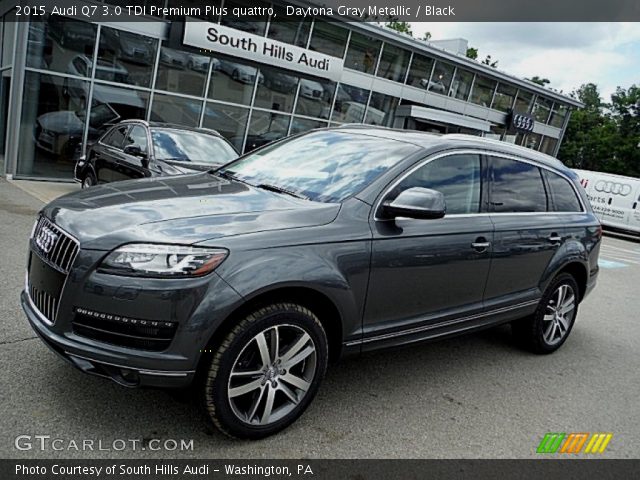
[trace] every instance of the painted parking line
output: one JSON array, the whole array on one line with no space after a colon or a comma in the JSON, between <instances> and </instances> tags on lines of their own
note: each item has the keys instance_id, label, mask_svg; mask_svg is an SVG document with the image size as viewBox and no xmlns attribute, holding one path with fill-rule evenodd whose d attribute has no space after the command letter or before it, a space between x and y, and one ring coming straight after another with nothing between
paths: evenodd
<instances>
[{"instance_id":1,"label":"painted parking line","mask_svg":"<svg viewBox=\"0 0 640 480\"><path fill-rule=\"evenodd\" d=\"M601 251L600 253L600 257L613 260L626 262L631 264L640 265L640 257L630 256L622 253Z\"/></svg>"},{"instance_id":2,"label":"painted parking line","mask_svg":"<svg viewBox=\"0 0 640 480\"><path fill-rule=\"evenodd\" d=\"M634 249L622 248L618 246L610 245L604 245L603 244L602 249L607 250L612 250L620 252L627 253L640 256L640 248L638 249Z\"/></svg>"},{"instance_id":3,"label":"painted parking line","mask_svg":"<svg viewBox=\"0 0 640 480\"><path fill-rule=\"evenodd\" d=\"M600 268L608 269L612 269L628 267L628 265L624 263L616 261L610 260L608 260L600 258L598 261L598 264Z\"/></svg>"}]
</instances>

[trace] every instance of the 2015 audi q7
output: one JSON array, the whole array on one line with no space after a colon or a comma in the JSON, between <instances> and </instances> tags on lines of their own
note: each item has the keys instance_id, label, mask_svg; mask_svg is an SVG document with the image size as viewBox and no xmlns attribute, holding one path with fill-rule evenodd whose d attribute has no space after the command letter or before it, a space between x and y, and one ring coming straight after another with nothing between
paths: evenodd
<instances>
[{"instance_id":1,"label":"2015 audi q7","mask_svg":"<svg viewBox=\"0 0 640 480\"><path fill-rule=\"evenodd\" d=\"M536 353L551 353L565 342L575 322L579 304L596 283L601 228L574 173L549 156L505 143L460 135L433 136L425 133L355 126L312 131L268 145L218 169L197 174L132 181L100 186L61 197L43 208L32 232L23 307L33 328L52 350L85 372L109 378L126 386L197 387L207 418L230 437L259 438L280 431L299 417L315 396L330 359L349 354L453 335L512 321L514 336Z\"/></svg>"}]
</instances>

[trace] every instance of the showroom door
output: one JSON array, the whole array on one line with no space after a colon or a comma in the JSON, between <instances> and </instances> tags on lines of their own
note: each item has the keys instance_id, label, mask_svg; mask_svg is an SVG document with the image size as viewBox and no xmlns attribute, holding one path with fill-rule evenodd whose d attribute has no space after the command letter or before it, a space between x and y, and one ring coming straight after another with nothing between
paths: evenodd
<instances>
[{"instance_id":1,"label":"showroom door","mask_svg":"<svg viewBox=\"0 0 640 480\"><path fill-rule=\"evenodd\" d=\"M444 193L447 211L445 218L431 220L400 218L393 220L372 220L373 240L370 280L363 324L364 337L441 321L448 313L471 314L481 311L483 307L483 295L490 265L493 225L488 215L481 215L482 173L480 156L475 154L450 154L427 163L403 179L384 198L389 201L407 188L422 187L437 190Z\"/></svg>"}]
</instances>

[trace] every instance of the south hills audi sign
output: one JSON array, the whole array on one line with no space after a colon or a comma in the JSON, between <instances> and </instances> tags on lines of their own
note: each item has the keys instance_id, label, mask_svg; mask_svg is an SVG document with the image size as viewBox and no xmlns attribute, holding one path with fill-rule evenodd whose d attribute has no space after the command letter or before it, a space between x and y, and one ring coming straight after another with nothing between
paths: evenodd
<instances>
[{"instance_id":1,"label":"south hills audi sign","mask_svg":"<svg viewBox=\"0 0 640 480\"><path fill-rule=\"evenodd\" d=\"M187 20L185 23L183 44L206 50L282 68L305 74L321 77L336 81L340 79L344 65L342 59L256 35L217 24Z\"/></svg>"}]
</instances>

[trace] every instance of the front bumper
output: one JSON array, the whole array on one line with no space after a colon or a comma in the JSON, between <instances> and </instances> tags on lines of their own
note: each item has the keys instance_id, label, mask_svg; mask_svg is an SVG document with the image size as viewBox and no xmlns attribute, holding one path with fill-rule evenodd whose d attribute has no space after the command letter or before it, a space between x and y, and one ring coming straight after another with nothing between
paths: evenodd
<instances>
[{"instance_id":1,"label":"front bumper","mask_svg":"<svg viewBox=\"0 0 640 480\"><path fill-rule=\"evenodd\" d=\"M69 340L64 336L53 333L44 322L40 313L33 304L27 292L23 291L21 295L21 303L31 326L42 341L58 356L75 367L86 373L111 379L124 386L133 387L142 386L149 387L180 388L188 386L193 380L196 370L178 370L168 371L137 367L133 366L134 358L124 358L108 346L103 347L91 346Z\"/></svg>"},{"instance_id":2,"label":"front bumper","mask_svg":"<svg viewBox=\"0 0 640 480\"><path fill-rule=\"evenodd\" d=\"M49 321L38 309L25 288L21 295L21 303L31 326L47 346L63 359L86 373L105 377L128 387L138 386L180 388L192 383L202 353L220 324L242 301L241 297L214 272L206 277L190 280L133 279L97 273L94 269L105 252L80 250L63 288L54 322ZM159 351L114 344L88 337L76 330L73 323L79 308L129 317L177 323L177 328L167 347Z\"/></svg>"}]
</instances>

